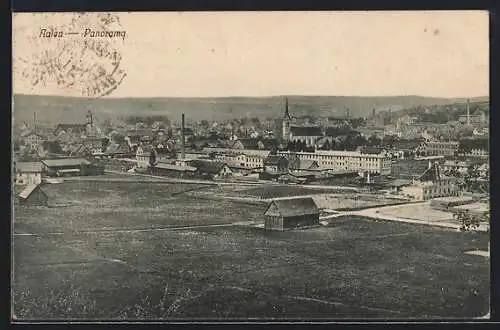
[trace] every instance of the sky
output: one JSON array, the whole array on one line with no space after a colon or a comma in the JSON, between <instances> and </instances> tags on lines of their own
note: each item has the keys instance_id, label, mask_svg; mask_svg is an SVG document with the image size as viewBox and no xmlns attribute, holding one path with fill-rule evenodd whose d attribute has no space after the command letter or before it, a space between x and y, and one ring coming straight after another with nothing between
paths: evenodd
<instances>
[{"instance_id":1,"label":"sky","mask_svg":"<svg viewBox=\"0 0 500 330\"><path fill-rule=\"evenodd\" d=\"M489 19L486 11L421 11L415 12L190 12L118 13L121 29L127 32L123 41L116 38L111 41L122 57L120 68L127 74L122 82L108 97L209 97L232 96L313 95L377 96L414 95L441 97L472 97L489 95ZM65 25L75 15L70 13L15 13L13 19L13 93L79 96L76 89L59 87L49 80L45 86L31 84L30 79L21 77L24 69L34 67L33 63L44 47L55 47L55 40L38 40L41 27Z\"/></svg>"}]
</instances>

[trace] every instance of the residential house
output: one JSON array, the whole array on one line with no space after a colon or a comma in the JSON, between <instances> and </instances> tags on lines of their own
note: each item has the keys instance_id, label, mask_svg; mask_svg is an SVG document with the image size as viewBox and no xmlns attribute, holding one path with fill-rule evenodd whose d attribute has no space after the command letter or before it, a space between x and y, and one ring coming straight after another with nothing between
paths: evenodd
<instances>
[{"instance_id":1,"label":"residential house","mask_svg":"<svg viewBox=\"0 0 500 330\"><path fill-rule=\"evenodd\" d=\"M446 173L454 173L456 172L462 174L466 174L470 165L470 163L464 160L452 159L454 160L449 159L451 160L445 160L445 161L442 166L443 171Z\"/></svg>"},{"instance_id":2,"label":"residential house","mask_svg":"<svg viewBox=\"0 0 500 330\"><path fill-rule=\"evenodd\" d=\"M316 226L319 225L319 216L320 212L312 197L305 198L283 199L272 201L264 212L265 220L264 228L270 230L277 230L281 231L286 230L304 227Z\"/></svg>"},{"instance_id":3,"label":"residential house","mask_svg":"<svg viewBox=\"0 0 500 330\"><path fill-rule=\"evenodd\" d=\"M187 166L195 167L197 176L202 178L213 179L219 179L231 177L233 173L229 166L226 163L217 161L209 160L195 159L197 160L192 160L187 162Z\"/></svg>"},{"instance_id":4,"label":"residential house","mask_svg":"<svg viewBox=\"0 0 500 330\"><path fill-rule=\"evenodd\" d=\"M43 166L41 162L18 162L14 164L15 172L15 176L14 183L20 185L39 185L42 181L42 170Z\"/></svg>"},{"instance_id":5,"label":"residential house","mask_svg":"<svg viewBox=\"0 0 500 330\"><path fill-rule=\"evenodd\" d=\"M106 148L103 153L105 157L110 158L123 158L132 156L133 154L129 147L124 143L120 144L116 143L110 143Z\"/></svg>"},{"instance_id":6,"label":"residential house","mask_svg":"<svg viewBox=\"0 0 500 330\"><path fill-rule=\"evenodd\" d=\"M264 161L264 169L266 172L270 172L279 173L288 172L288 159L283 156L273 155L269 155Z\"/></svg>"},{"instance_id":7,"label":"residential house","mask_svg":"<svg viewBox=\"0 0 500 330\"><path fill-rule=\"evenodd\" d=\"M146 169L156 162L158 155L155 148L150 145L145 144L137 146L136 152L137 168L142 169Z\"/></svg>"},{"instance_id":8,"label":"residential house","mask_svg":"<svg viewBox=\"0 0 500 330\"><path fill-rule=\"evenodd\" d=\"M38 133L34 132L29 132L22 136L22 139L26 148L31 151L36 151L43 147L43 143L46 139L44 136Z\"/></svg>"},{"instance_id":9,"label":"residential house","mask_svg":"<svg viewBox=\"0 0 500 330\"><path fill-rule=\"evenodd\" d=\"M448 177L442 174L441 168L438 162L432 163L431 162L429 167L420 177L413 179L410 185L402 187L401 193L406 196L416 200L427 200L438 197L455 196L460 196L461 191L455 178Z\"/></svg>"},{"instance_id":10,"label":"residential house","mask_svg":"<svg viewBox=\"0 0 500 330\"><path fill-rule=\"evenodd\" d=\"M53 134L57 136L66 135L73 135L80 136L86 132L86 125L84 124L58 124L53 132Z\"/></svg>"},{"instance_id":11,"label":"residential house","mask_svg":"<svg viewBox=\"0 0 500 330\"><path fill-rule=\"evenodd\" d=\"M423 151L426 155L435 156L453 156L457 154L459 150L459 141L443 141L434 140L426 142L425 147Z\"/></svg>"}]
</instances>

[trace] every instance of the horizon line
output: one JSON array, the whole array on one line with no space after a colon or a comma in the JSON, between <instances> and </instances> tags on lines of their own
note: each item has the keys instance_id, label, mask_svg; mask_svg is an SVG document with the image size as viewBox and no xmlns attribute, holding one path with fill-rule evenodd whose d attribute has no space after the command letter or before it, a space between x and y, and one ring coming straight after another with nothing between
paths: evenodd
<instances>
[{"instance_id":1,"label":"horizon line","mask_svg":"<svg viewBox=\"0 0 500 330\"><path fill-rule=\"evenodd\" d=\"M378 95L345 95L323 94L283 94L259 96L251 95L241 95L219 96L125 96L115 97L111 96L99 97L71 96L47 94L36 94L14 93L13 92L12 97L17 96L48 97L52 97L72 99L99 100L109 100L132 99L219 99L242 98L269 98L292 97L347 97L370 98L410 97L417 97L435 99L447 99L451 100L456 99L465 99L490 98L490 95L466 96L453 96L449 97L443 96L429 96L417 94Z\"/></svg>"}]
</instances>

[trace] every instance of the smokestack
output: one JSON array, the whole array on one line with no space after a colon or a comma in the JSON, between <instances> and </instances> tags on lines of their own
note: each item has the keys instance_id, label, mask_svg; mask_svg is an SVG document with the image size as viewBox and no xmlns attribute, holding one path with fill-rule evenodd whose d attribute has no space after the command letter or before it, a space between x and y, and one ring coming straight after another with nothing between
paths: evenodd
<instances>
[{"instance_id":1,"label":"smokestack","mask_svg":"<svg viewBox=\"0 0 500 330\"><path fill-rule=\"evenodd\" d=\"M34 117L33 126L34 130L36 131L36 112L34 112L33 117L34 115L33 119Z\"/></svg>"},{"instance_id":2,"label":"smokestack","mask_svg":"<svg viewBox=\"0 0 500 330\"><path fill-rule=\"evenodd\" d=\"M467 99L467 126L470 126L470 101L471 100Z\"/></svg>"},{"instance_id":3,"label":"smokestack","mask_svg":"<svg viewBox=\"0 0 500 330\"><path fill-rule=\"evenodd\" d=\"M346 119L350 119L350 109L348 108L346 108Z\"/></svg>"},{"instance_id":4,"label":"smokestack","mask_svg":"<svg viewBox=\"0 0 500 330\"><path fill-rule=\"evenodd\" d=\"M185 158L185 136L184 132L185 124L185 115L186 114L182 113L181 128L181 159L184 160Z\"/></svg>"}]
</instances>

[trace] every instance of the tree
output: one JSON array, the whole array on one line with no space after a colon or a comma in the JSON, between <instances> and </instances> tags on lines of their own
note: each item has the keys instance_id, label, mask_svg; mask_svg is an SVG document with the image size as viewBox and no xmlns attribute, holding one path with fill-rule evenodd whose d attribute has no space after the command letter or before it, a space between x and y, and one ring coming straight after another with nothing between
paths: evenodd
<instances>
[{"instance_id":1,"label":"tree","mask_svg":"<svg viewBox=\"0 0 500 330\"><path fill-rule=\"evenodd\" d=\"M475 229L479 228L481 218L477 216L472 214L467 210L463 211L459 211L455 212L454 211L453 218L461 222L460 229L462 231L471 231Z\"/></svg>"},{"instance_id":2,"label":"tree","mask_svg":"<svg viewBox=\"0 0 500 330\"><path fill-rule=\"evenodd\" d=\"M326 142L322 145L321 150L329 150L331 149L331 145L329 141L330 140L326 140Z\"/></svg>"}]
</instances>

